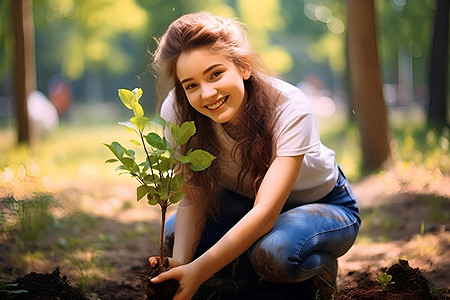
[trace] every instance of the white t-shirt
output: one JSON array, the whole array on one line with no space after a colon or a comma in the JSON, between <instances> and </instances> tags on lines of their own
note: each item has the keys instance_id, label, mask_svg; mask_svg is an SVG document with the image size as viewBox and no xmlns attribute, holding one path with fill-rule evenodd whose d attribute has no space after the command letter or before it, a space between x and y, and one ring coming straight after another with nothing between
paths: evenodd
<instances>
[{"instance_id":1,"label":"white t-shirt","mask_svg":"<svg viewBox=\"0 0 450 300\"><path fill-rule=\"evenodd\" d=\"M338 175L335 159L335 153L320 142L317 120L312 106L303 93L296 87L279 79L272 79L272 83L280 92L276 108L276 122L274 134L274 156L291 156L304 155L302 166L294 186L287 202L289 204L300 204L313 202L318 200L330 192L335 185ZM240 166L232 157L232 152L235 142L226 132L221 125L213 122L223 155L218 161L221 171L219 185L248 197L253 197L252 182L247 177L239 188L237 183ZM165 100L161 109L161 116L170 123L175 122L175 113L173 109L174 101L174 95L172 91ZM234 158L239 159L238 153Z\"/></svg>"}]
</instances>

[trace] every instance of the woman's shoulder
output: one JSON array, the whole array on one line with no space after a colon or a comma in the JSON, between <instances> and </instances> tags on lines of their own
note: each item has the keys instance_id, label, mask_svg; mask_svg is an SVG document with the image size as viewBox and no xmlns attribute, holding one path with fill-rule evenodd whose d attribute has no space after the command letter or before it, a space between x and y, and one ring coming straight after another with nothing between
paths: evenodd
<instances>
[{"instance_id":1,"label":"woman's shoulder","mask_svg":"<svg viewBox=\"0 0 450 300\"><path fill-rule=\"evenodd\" d=\"M271 81L273 86L278 90L279 96L277 100L276 109L279 114L285 112L296 114L306 114L313 113L313 108L311 104L303 92L296 86L286 81L279 78L273 78Z\"/></svg>"},{"instance_id":2,"label":"woman's shoulder","mask_svg":"<svg viewBox=\"0 0 450 300\"><path fill-rule=\"evenodd\" d=\"M176 120L175 103L175 94L174 90L171 90L166 97L163 102L161 106L161 114L160 112L161 117L165 119L167 121L172 123Z\"/></svg>"},{"instance_id":3,"label":"woman's shoulder","mask_svg":"<svg viewBox=\"0 0 450 300\"><path fill-rule=\"evenodd\" d=\"M306 97L302 91L296 86L281 78L277 77L270 77L269 80L270 84L277 90L282 94L293 97L293 96L298 97L304 99L306 99Z\"/></svg>"}]
</instances>

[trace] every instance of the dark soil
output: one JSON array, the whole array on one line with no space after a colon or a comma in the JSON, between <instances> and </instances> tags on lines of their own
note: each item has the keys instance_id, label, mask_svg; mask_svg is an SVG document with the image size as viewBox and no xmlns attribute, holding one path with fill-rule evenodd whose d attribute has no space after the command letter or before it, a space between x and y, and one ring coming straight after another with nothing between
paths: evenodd
<instances>
[{"instance_id":1,"label":"dark soil","mask_svg":"<svg viewBox=\"0 0 450 300\"><path fill-rule=\"evenodd\" d=\"M149 300L172 300L179 287L178 281L171 279L159 284L154 284L151 282L151 278L155 277L164 272L168 270L166 265L158 265L154 267L150 267L148 263L140 272L136 277L141 283L141 285L145 294Z\"/></svg>"},{"instance_id":2,"label":"dark soil","mask_svg":"<svg viewBox=\"0 0 450 300\"><path fill-rule=\"evenodd\" d=\"M6 290L0 290L0 295L1 299L26 300L51 300L55 299L72 300L90 300L80 289L72 286L65 275L61 276L60 271L57 269L50 274L42 274L33 272L28 274L22 278L17 279L13 282L6 285Z\"/></svg>"},{"instance_id":3,"label":"dark soil","mask_svg":"<svg viewBox=\"0 0 450 300\"><path fill-rule=\"evenodd\" d=\"M378 282L368 282L363 280L356 286L346 288L338 293L336 300L353 300L357 299L388 300L417 300L426 300L439 299L431 295L427 279L422 275L419 269L410 267L406 260L400 260L399 263L393 265L383 272L385 272L392 276L392 284L388 286L387 290L383 290ZM367 278L367 273L365 277Z\"/></svg>"},{"instance_id":4,"label":"dark soil","mask_svg":"<svg viewBox=\"0 0 450 300\"><path fill-rule=\"evenodd\" d=\"M199 290L193 299L199 300L208 299L258 300L297 299L315 299L316 290L311 280L302 283L282 285L261 281L255 281L254 277L239 273L232 279L226 273L232 269L224 269L221 273L207 281ZM338 293L334 299L341 300L369 299L374 300L431 300L440 298L431 295L427 279L421 273L419 269L410 267L406 260L402 260L386 269L380 269L380 274L384 272L392 276L393 283L386 291L376 282L368 280L368 275L362 271L357 274L348 274L354 277L359 277L357 286L347 287ZM85 295L80 289L71 286L66 276L61 276L59 269L50 274L31 273L14 281L12 286L8 286L8 290L27 290L18 294L0 293L1 299L24 300L44 299L83 300L92 299ZM172 299L179 285L177 281L156 285L151 283L148 279L160 273L161 269L149 267L141 270L136 278L141 281L143 290L139 291L133 286L123 284L119 287L115 282L107 283L98 288L102 291L101 298L94 297L94 299L145 299L144 293L148 299ZM112 292L108 295L104 294L107 290ZM96 294L91 292L91 297Z\"/></svg>"}]
</instances>

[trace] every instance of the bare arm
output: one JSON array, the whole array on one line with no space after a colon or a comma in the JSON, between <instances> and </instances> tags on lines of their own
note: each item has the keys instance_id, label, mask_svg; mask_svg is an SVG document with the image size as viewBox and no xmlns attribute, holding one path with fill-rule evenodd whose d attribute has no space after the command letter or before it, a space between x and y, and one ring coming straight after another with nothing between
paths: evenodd
<instances>
[{"instance_id":1,"label":"bare arm","mask_svg":"<svg viewBox=\"0 0 450 300\"><path fill-rule=\"evenodd\" d=\"M286 201L290 193L298 175L303 159L303 155L291 157L278 157L274 160L264 178L257 194L254 207L231 229L211 248L197 259L184 266L172 270L162 274L152 281L156 283L172 278L181 280L182 290L177 294L175 299L186 299L191 297L196 290L201 284L215 273L232 261L244 252L262 236L272 229L282 208ZM189 280L182 276L189 272Z\"/></svg>"},{"instance_id":2,"label":"bare arm","mask_svg":"<svg viewBox=\"0 0 450 300\"><path fill-rule=\"evenodd\" d=\"M184 187L183 190L187 196L182 199L178 205L175 227L175 237L172 257L181 264L186 264L192 261L194 255L202 234L205 221L204 218L204 212L203 201L200 200L196 194L194 189L188 187Z\"/></svg>"},{"instance_id":3,"label":"bare arm","mask_svg":"<svg viewBox=\"0 0 450 300\"><path fill-rule=\"evenodd\" d=\"M289 195L295 182L303 160L303 156L298 156L294 157L277 157L272 164L264 178L256 197L254 207L220 240L204 254L190 264L202 270L201 274L202 280L206 280L216 272L229 263L244 252L262 236L272 229L277 219L279 214Z\"/></svg>"}]
</instances>

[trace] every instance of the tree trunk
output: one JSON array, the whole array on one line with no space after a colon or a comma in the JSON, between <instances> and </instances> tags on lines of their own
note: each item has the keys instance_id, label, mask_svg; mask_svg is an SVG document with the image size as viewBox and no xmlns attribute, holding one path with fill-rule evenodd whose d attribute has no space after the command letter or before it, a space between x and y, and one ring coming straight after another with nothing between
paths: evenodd
<instances>
[{"instance_id":1,"label":"tree trunk","mask_svg":"<svg viewBox=\"0 0 450 300\"><path fill-rule=\"evenodd\" d=\"M18 142L30 144L30 128L27 104L27 99L29 95L36 87L34 48L34 29L32 5L32 0L12 0L13 19L13 23L15 38L15 56L14 79L14 90L16 109L16 115L18 130Z\"/></svg>"},{"instance_id":2,"label":"tree trunk","mask_svg":"<svg viewBox=\"0 0 450 300\"><path fill-rule=\"evenodd\" d=\"M384 162L388 159L390 154L389 139L389 129L387 119L386 107L382 92L382 83L377 52L374 5L373 0L348 0L348 40L349 62L351 93L354 106L354 111L360 132L363 156L363 167L364 171L369 172L381 167Z\"/></svg>"},{"instance_id":3,"label":"tree trunk","mask_svg":"<svg viewBox=\"0 0 450 300\"><path fill-rule=\"evenodd\" d=\"M428 116L428 123L429 125L440 129L448 124L447 117L447 91L448 69L448 54L449 14L450 4L449 0L437 0L437 4L431 57L430 68L430 83L429 81L430 92Z\"/></svg>"}]
</instances>

